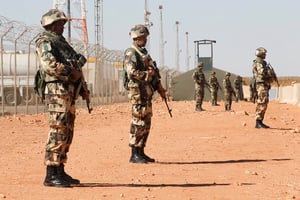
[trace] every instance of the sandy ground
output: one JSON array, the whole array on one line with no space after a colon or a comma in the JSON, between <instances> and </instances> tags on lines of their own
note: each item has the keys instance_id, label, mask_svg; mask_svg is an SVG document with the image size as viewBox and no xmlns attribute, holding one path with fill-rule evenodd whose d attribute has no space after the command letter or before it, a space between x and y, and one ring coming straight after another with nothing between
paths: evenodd
<instances>
[{"instance_id":1,"label":"sandy ground","mask_svg":"<svg viewBox=\"0 0 300 200\"><path fill-rule=\"evenodd\" d=\"M23 115L0 117L0 199L17 200L57 200L93 200L104 199L149 200L153 199L164 200L194 200L198 199L213 200L279 200L300 199L300 108L294 106L271 101L268 108L265 121L272 128L262 130L254 128L254 117L255 105L248 102L232 103L233 112L225 112L223 101L220 106L213 107L208 103L204 103L205 112L194 112L194 101L178 102L169 102L174 118L169 117L163 102L156 100L153 106L154 113L151 132L146 149L146 153L158 161L153 164L132 164L128 162L130 153L128 145L128 135L130 119L130 104L124 103L95 107L93 113L89 115L86 109L77 110L75 137L69 155L66 171L74 177L80 179L83 184L70 188L60 188L44 187L45 168L43 164L44 146L47 136L47 114Z\"/></svg>"}]
</instances>

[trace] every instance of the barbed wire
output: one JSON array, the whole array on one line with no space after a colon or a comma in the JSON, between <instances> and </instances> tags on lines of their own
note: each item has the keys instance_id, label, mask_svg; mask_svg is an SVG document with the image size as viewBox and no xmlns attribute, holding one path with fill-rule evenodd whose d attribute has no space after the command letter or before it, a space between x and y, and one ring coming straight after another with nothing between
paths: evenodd
<instances>
[{"instance_id":1,"label":"barbed wire","mask_svg":"<svg viewBox=\"0 0 300 200\"><path fill-rule=\"evenodd\" d=\"M0 16L0 37L3 41L2 51L21 51L21 50L26 52L29 48L34 48L34 40L40 33L44 31L40 26L28 26L21 22L11 20L3 16ZM92 57L96 57L96 55L100 55L101 58L105 60L121 62L123 58L123 51L119 50L110 50L106 48L102 47L102 48L96 48L95 44L89 44L85 45L81 40L71 38L71 44L75 50L83 54L88 52L88 56ZM101 52L96 52L97 49ZM17 44L17 50L15 48Z\"/></svg>"}]
</instances>

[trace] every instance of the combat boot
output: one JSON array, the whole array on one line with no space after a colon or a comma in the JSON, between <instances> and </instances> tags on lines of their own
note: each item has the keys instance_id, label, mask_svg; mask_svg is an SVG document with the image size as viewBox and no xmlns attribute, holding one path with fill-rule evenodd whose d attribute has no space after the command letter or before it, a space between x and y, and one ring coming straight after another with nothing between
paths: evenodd
<instances>
[{"instance_id":1,"label":"combat boot","mask_svg":"<svg viewBox=\"0 0 300 200\"><path fill-rule=\"evenodd\" d=\"M198 110L196 111L204 111L206 110L202 108L202 104L198 104Z\"/></svg>"},{"instance_id":2,"label":"combat boot","mask_svg":"<svg viewBox=\"0 0 300 200\"><path fill-rule=\"evenodd\" d=\"M144 147L140 148L138 148L139 154L140 155L148 162L155 162L155 159L152 158L148 156L144 153Z\"/></svg>"},{"instance_id":3,"label":"combat boot","mask_svg":"<svg viewBox=\"0 0 300 200\"><path fill-rule=\"evenodd\" d=\"M262 120L256 120L256 124L255 128L269 128L269 126L268 126L264 124L263 124Z\"/></svg>"},{"instance_id":4,"label":"combat boot","mask_svg":"<svg viewBox=\"0 0 300 200\"><path fill-rule=\"evenodd\" d=\"M56 166L47 166L46 173L46 177L43 184L45 185L43 186L58 187L71 187L69 183L64 180L60 173L59 174Z\"/></svg>"},{"instance_id":5,"label":"combat boot","mask_svg":"<svg viewBox=\"0 0 300 200\"><path fill-rule=\"evenodd\" d=\"M230 111L228 105L225 105L225 111Z\"/></svg>"},{"instance_id":6,"label":"combat boot","mask_svg":"<svg viewBox=\"0 0 300 200\"><path fill-rule=\"evenodd\" d=\"M195 111L201 111L201 107L200 104L196 104Z\"/></svg>"},{"instance_id":7,"label":"combat boot","mask_svg":"<svg viewBox=\"0 0 300 200\"><path fill-rule=\"evenodd\" d=\"M57 168L58 172L62 174L63 179L67 182L71 184L80 184L80 180L72 178L70 175L65 172L64 168L64 164L59 164L61 165Z\"/></svg>"},{"instance_id":8,"label":"combat boot","mask_svg":"<svg viewBox=\"0 0 300 200\"><path fill-rule=\"evenodd\" d=\"M139 148L137 147L130 147L132 148L132 152L129 162L134 163L147 163L147 161L141 154L140 156Z\"/></svg>"}]
</instances>

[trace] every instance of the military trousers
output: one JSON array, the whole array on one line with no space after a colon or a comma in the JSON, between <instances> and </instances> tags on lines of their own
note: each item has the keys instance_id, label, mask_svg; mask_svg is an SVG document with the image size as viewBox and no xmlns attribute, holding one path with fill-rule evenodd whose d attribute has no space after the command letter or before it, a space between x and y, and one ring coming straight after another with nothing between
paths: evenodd
<instances>
[{"instance_id":1,"label":"military trousers","mask_svg":"<svg viewBox=\"0 0 300 200\"><path fill-rule=\"evenodd\" d=\"M75 102L70 95L47 95L46 98L48 99L49 121L49 129L48 138L46 143L45 160L45 164L48 166L58 166L62 163L65 163L67 160L67 154L73 139L74 128L75 116Z\"/></svg>"},{"instance_id":2,"label":"military trousers","mask_svg":"<svg viewBox=\"0 0 300 200\"><path fill-rule=\"evenodd\" d=\"M269 101L269 94L270 86L269 84L261 83L257 83L256 87L257 91L257 100L256 113L256 117L255 115L256 120L262 120L264 119L265 113L267 109Z\"/></svg>"},{"instance_id":3,"label":"military trousers","mask_svg":"<svg viewBox=\"0 0 300 200\"><path fill-rule=\"evenodd\" d=\"M195 98L196 104L198 104L202 105L203 100L204 96L204 86L201 86L197 85L195 89Z\"/></svg>"},{"instance_id":4,"label":"military trousers","mask_svg":"<svg viewBox=\"0 0 300 200\"><path fill-rule=\"evenodd\" d=\"M151 126L152 110L152 105L151 101L149 101L145 104L132 104L132 113L130 131L129 142L129 146L132 147L139 147L141 148L146 146L146 144L149 134Z\"/></svg>"}]
</instances>

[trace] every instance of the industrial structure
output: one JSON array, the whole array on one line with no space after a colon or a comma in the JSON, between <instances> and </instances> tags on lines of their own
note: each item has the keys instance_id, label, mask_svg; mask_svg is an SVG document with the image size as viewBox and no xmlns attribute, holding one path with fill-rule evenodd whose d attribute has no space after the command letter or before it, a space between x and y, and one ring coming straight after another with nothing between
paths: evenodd
<instances>
[{"instance_id":1,"label":"industrial structure","mask_svg":"<svg viewBox=\"0 0 300 200\"><path fill-rule=\"evenodd\" d=\"M21 112L32 113L44 111L43 105L38 104L36 95L34 94L33 85L35 72L38 68L38 64L35 55L35 45L34 41L43 30L40 26L28 26L22 23L0 16L0 65L1 69L0 74L0 105L1 107L0 114ZM52 6L63 9L71 20L70 26L70 30L74 30L78 33L79 37L75 38L72 31L68 32L68 38L75 50L88 57L88 62L83 69L85 76L93 96L93 104L99 104L123 101L128 98L123 93L123 89L120 85L120 70L119 63L122 63L123 57L123 51L110 50L103 47L103 17L102 19L103 0L95 0L95 36L96 40L95 44L91 44L88 40L85 12L85 1L81 0L80 4L76 4L69 1L61 1L55 0ZM79 6L81 11L80 15L70 12L71 6L70 2L74 6Z\"/></svg>"}]
</instances>

